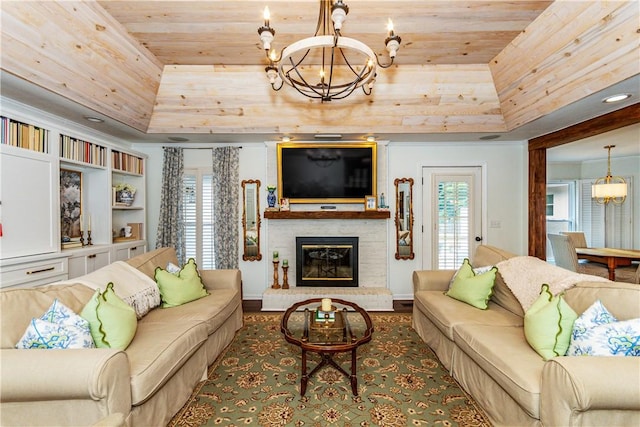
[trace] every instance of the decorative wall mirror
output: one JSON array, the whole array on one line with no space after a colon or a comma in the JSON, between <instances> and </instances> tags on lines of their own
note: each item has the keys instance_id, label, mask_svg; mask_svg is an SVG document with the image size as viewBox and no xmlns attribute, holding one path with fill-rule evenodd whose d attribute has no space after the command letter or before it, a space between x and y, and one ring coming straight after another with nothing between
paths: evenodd
<instances>
[{"instance_id":1,"label":"decorative wall mirror","mask_svg":"<svg viewBox=\"0 0 640 427\"><path fill-rule=\"evenodd\" d=\"M412 189L414 180L411 178L402 178L394 180L396 191L396 215L395 219L396 231L396 251L395 258L401 260L414 259L413 242L413 221L414 223L412 204Z\"/></svg>"},{"instance_id":2,"label":"decorative wall mirror","mask_svg":"<svg viewBox=\"0 0 640 427\"><path fill-rule=\"evenodd\" d=\"M242 180L243 196L243 213L242 217L244 250L242 257L244 261L259 261L263 258L260 252L260 213L259 200L260 180Z\"/></svg>"}]
</instances>

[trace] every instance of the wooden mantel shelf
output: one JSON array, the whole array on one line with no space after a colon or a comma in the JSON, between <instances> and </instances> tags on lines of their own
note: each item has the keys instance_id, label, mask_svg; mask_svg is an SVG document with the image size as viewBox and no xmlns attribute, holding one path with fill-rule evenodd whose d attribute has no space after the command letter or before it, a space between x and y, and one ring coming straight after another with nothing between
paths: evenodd
<instances>
[{"instance_id":1,"label":"wooden mantel shelf","mask_svg":"<svg viewBox=\"0 0 640 427\"><path fill-rule=\"evenodd\" d=\"M323 211L264 211L264 218L269 219L386 219L390 218L390 211L348 211L327 210Z\"/></svg>"}]
</instances>

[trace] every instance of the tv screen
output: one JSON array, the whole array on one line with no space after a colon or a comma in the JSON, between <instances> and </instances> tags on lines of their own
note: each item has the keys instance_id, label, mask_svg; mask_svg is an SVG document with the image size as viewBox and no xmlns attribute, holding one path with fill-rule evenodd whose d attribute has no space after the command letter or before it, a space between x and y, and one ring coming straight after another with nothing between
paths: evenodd
<instances>
[{"instance_id":1,"label":"tv screen","mask_svg":"<svg viewBox=\"0 0 640 427\"><path fill-rule=\"evenodd\" d=\"M279 197L289 198L291 203L363 203L365 195L376 195L376 142L372 143L281 143L277 145Z\"/></svg>"}]
</instances>

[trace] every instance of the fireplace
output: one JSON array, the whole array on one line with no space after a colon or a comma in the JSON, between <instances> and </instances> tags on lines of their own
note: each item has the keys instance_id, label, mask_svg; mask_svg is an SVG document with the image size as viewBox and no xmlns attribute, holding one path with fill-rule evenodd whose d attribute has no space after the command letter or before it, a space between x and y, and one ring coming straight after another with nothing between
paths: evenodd
<instances>
[{"instance_id":1,"label":"fireplace","mask_svg":"<svg viewBox=\"0 0 640 427\"><path fill-rule=\"evenodd\" d=\"M296 286L320 286L353 287L358 287L358 237L296 237Z\"/></svg>"}]
</instances>

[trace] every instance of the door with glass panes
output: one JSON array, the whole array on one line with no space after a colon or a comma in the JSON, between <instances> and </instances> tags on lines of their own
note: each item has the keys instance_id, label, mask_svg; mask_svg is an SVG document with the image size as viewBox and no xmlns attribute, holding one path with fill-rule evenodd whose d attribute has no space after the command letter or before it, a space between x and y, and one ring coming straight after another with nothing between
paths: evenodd
<instances>
[{"instance_id":1,"label":"door with glass panes","mask_svg":"<svg viewBox=\"0 0 640 427\"><path fill-rule=\"evenodd\" d=\"M424 269L457 269L465 258L471 258L477 246L482 243L483 224L482 199L482 167L478 166L466 167L423 167L423 198L424 234L422 256Z\"/></svg>"}]
</instances>

